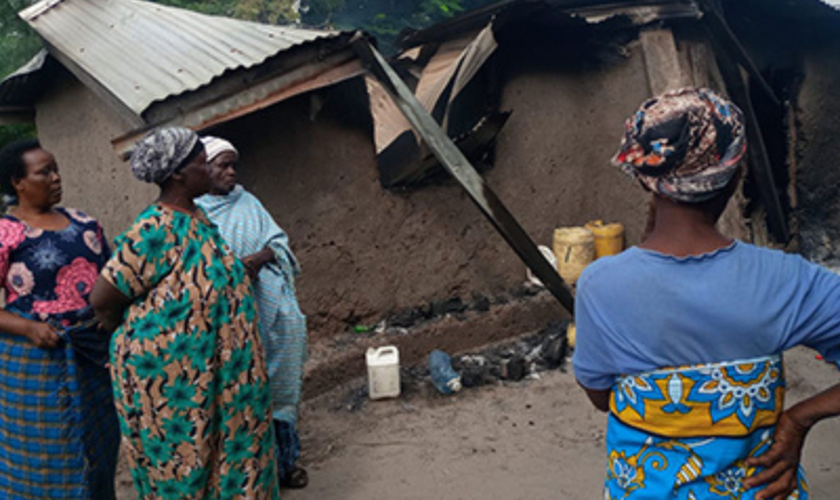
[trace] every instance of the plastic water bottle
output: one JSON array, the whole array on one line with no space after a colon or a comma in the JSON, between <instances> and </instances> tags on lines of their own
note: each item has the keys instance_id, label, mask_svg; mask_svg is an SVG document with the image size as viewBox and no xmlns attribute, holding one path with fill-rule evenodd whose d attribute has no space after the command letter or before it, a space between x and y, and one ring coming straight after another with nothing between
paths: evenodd
<instances>
[{"instance_id":1,"label":"plastic water bottle","mask_svg":"<svg viewBox=\"0 0 840 500\"><path fill-rule=\"evenodd\" d=\"M450 394L459 391L462 387L460 375L452 369L450 355L438 350L434 350L429 354L428 365L433 384L438 391L444 394Z\"/></svg>"}]
</instances>

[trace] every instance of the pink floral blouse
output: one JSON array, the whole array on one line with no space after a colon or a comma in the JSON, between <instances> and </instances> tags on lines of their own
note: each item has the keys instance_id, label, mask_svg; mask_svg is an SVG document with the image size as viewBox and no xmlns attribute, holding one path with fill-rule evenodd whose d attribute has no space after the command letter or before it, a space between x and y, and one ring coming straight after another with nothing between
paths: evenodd
<instances>
[{"instance_id":1,"label":"pink floral blouse","mask_svg":"<svg viewBox=\"0 0 840 500\"><path fill-rule=\"evenodd\" d=\"M34 316L43 321L50 319L66 325L89 319L93 313L88 301L89 295L101 269L110 256L110 250L99 222L80 211L68 208L56 208L70 220L69 226L61 230L45 230L31 227L13 216L7 215L0 218L0 278L6 297L6 308Z\"/></svg>"}]
</instances>

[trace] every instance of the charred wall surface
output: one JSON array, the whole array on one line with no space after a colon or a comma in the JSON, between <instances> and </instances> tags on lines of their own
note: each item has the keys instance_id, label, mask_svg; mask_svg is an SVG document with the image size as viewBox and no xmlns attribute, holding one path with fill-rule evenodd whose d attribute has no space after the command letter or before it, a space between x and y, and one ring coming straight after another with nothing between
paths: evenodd
<instances>
[{"instance_id":1,"label":"charred wall surface","mask_svg":"<svg viewBox=\"0 0 840 500\"><path fill-rule=\"evenodd\" d=\"M837 98L840 78L840 11L819 0L801 0L794 2L755 0L726 0L724 4L728 21L766 80L783 103L781 110L760 99L762 93L754 89L753 95L770 155L776 160L774 167L785 176L795 238L801 252L808 258L834 266L840 265L840 214L840 170L837 166L840 158L840 143L835 139L840 131L840 102Z\"/></svg>"},{"instance_id":2,"label":"charred wall surface","mask_svg":"<svg viewBox=\"0 0 840 500\"><path fill-rule=\"evenodd\" d=\"M804 78L798 98L796 113L798 123L796 152L796 189L798 204L797 216L800 230L801 250L807 257L840 267L840 190L840 101L837 97L840 91L840 40L836 40L808 52L804 57Z\"/></svg>"}]
</instances>

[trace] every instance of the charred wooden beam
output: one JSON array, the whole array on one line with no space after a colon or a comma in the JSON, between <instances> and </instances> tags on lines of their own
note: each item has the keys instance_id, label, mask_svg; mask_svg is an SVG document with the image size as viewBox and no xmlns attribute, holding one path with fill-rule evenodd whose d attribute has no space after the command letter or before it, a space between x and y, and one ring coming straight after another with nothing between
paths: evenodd
<instances>
[{"instance_id":1,"label":"charred wooden beam","mask_svg":"<svg viewBox=\"0 0 840 500\"><path fill-rule=\"evenodd\" d=\"M384 154L380 156L380 160L388 167L380 169L380 177L382 186L388 188L400 185L403 186L418 182L439 171L441 165L436 156L431 153L424 157L419 157L420 150L414 142L414 135L409 132L399 138L386 150L388 155L387 161ZM472 130L459 136L452 138L453 142L472 164L481 160L486 154L509 117L511 112L490 112L479 120ZM400 156L391 152L399 148L406 150L406 154ZM416 150L411 152L412 147Z\"/></svg>"},{"instance_id":2,"label":"charred wooden beam","mask_svg":"<svg viewBox=\"0 0 840 500\"><path fill-rule=\"evenodd\" d=\"M491 223L522 260L553 294L567 311L574 313L574 299L571 291L554 268L542 255L532 240L467 159L378 52L363 36L359 35L351 43L368 70L381 84L444 167L459 183Z\"/></svg>"},{"instance_id":3,"label":"charred wooden beam","mask_svg":"<svg viewBox=\"0 0 840 500\"><path fill-rule=\"evenodd\" d=\"M493 111L481 118L469 132L453 138L453 142L472 164L479 162L484 158L511 114L509 111L497 112ZM440 164L435 155L429 155L421 160L421 172L429 172L439 168Z\"/></svg>"},{"instance_id":4,"label":"charred wooden beam","mask_svg":"<svg viewBox=\"0 0 840 500\"><path fill-rule=\"evenodd\" d=\"M700 0L699 4L704 14L704 21L715 42L720 45L720 48L731 54L735 61L746 70L750 77L751 81L755 82L766 94L773 104L780 106L781 104L775 92L763 76L756 65L749 56L745 49L729 26L720 8L710 0Z\"/></svg>"},{"instance_id":5,"label":"charred wooden beam","mask_svg":"<svg viewBox=\"0 0 840 500\"><path fill-rule=\"evenodd\" d=\"M748 85L738 65L726 50L718 50L716 55L718 66L730 97L744 112L747 132L749 173L757 187L767 215L768 229L776 241L782 243L787 243L791 237L787 217L776 186L774 173L762 134L760 125L753 107Z\"/></svg>"}]
</instances>

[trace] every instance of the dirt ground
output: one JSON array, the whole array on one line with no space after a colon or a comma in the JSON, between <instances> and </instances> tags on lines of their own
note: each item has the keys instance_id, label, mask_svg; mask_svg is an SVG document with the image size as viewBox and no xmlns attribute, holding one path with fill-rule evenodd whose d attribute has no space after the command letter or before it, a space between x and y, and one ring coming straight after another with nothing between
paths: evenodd
<instances>
[{"instance_id":1,"label":"dirt ground","mask_svg":"<svg viewBox=\"0 0 840 500\"><path fill-rule=\"evenodd\" d=\"M399 399L370 402L359 391L361 380L306 403L302 413L304 457L303 462L310 472L310 485L305 490L283 491L284 500L366 499L385 498L392 500L436 499L572 500L602 498L605 416L592 409L570 373L555 371L543 373L539 379L467 389L451 397L441 396L426 384L410 387ZM837 449L840 419L821 423L812 431L806 446L804 462L807 469L813 500L831 500L840 492L840 453ZM787 354L788 399L794 401L836 382L840 373L816 359L810 351L796 350ZM120 500L136 499L125 473L118 478Z\"/></svg>"}]
</instances>

